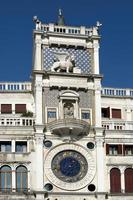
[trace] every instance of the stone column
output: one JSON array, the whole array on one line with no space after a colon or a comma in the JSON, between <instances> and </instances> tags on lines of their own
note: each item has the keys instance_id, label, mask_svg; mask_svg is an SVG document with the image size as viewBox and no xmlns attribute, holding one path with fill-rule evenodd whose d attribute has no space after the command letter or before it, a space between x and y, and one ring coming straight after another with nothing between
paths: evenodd
<instances>
[{"instance_id":1,"label":"stone column","mask_svg":"<svg viewBox=\"0 0 133 200\"><path fill-rule=\"evenodd\" d=\"M13 192L15 190L16 192L16 174L15 167L13 165L12 172L12 184Z\"/></svg>"},{"instance_id":2,"label":"stone column","mask_svg":"<svg viewBox=\"0 0 133 200\"><path fill-rule=\"evenodd\" d=\"M96 164L97 168L96 166L97 170L97 191L100 192L105 192L105 155L104 144L103 129L101 128L97 128L95 129L96 133Z\"/></svg>"},{"instance_id":3,"label":"stone column","mask_svg":"<svg viewBox=\"0 0 133 200\"><path fill-rule=\"evenodd\" d=\"M101 127L101 85L100 81L102 80L99 79L95 79L94 82L95 86L94 95L95 93L94 98L94 123L96 127Z\"/></svg>"},{"instance_id":4,"label":"stone column","mask_svg":"<svg viewBox=\"0 0 133 200\"><path fill-rule=\"evenodd\" d=\"M85 35L85 28L86 27L82 26L80 28L80 34Z\"/></svg>"},{"instance_id":5,"label":"stone column","mask_svg":"<svg viewBox=\"0 0 133 200\"><path fill-rule=\"evenodd\" d=\"M11 152L15 152L16 148L15 150L15 142L17 141L13 140L12 141L12 148Z\"/></svg>"},{"instance_id":6,"label":"stone column","mask_svg":"<svg viewBox=\"0 0 133 200\"><path fill-rule=\"evenodd\" d=\"M125 193L125 181L124 172L124 168L122 166L121 171L121 192L124 193Z\"/></svg>"},{"instance_id":7,"label":"stone column","mask_svg":"<svg viewBox=\"0 0 133 200\"><path fill-rule=\"evenodd\" d=\"M43 191L44 183L43 177L44 179L43 170L44 166L43 157L43 143L44 137L43 130L44 126L38 125L35 126L36 131L35 136L35 158L34 162L35 166L34 168L35 168L36 177L35 182L36 180L35 186L36 184L35 190L38 191Z\"/></svg>"},{"instance_id":8,"label":"stone column","mask_svg":"<svg viewBox=\"0 0 133 200\"><path fill-rule=\"evenodd\" d=\"M35 111L36 115L35 126L35 151L34 164L34 168L33 166L35 173L35 184L34 182L35 191L39 191L37 192L43 191L43 184L44 186L43 177L43 145L44 135L43 131L44 127L43 123L42 108L43 108L42 103L42 76L44 75L40 74L36 74L35 77ZM36 199L40 200L40 197Z\"/></svg>"},{"instance_id":9,"label":"stone column","mask_svg":"<svg viewBox=\"0 0 133 200\"><path fill-rule=\"evenodd\" d=\"M107 192L110 193L111 189L110 179L110 175L111 167L108 167L107 180L105 182L107 185Z\"/></svg>"},{"instance_id":10,"label":"stone column","mask_svg":"<svg viewBox=\"0 0 133 200\"><path fill-rule=\"evenodd\" d=\"M42 125L43 124L42 111L43 106L42 103L42 74L36 74L35 77L35 108L36 118L36 122L34 122L38 125Z\"/></svg>"},{"instance_id":11,"label":"stone column","mask_svg":"<svg viewBox=\"0 0 133 200\"><path fill-rule=\"evenodd\" d=\"M63 107L63 103L62 99L60 99L59 104L59 119L64 119L64 112Z\"/></svg>"},{"instance_id":12,"label":"stone column","mask_svg":"<svg viewBox=\"0 0 133 200\"><path fill-rule=\"evenodd\" d=\"M78 106L78 100L76 100L75 103L75 116L73 116L77 119L79 119L79 114L80 116Z\"/></svg>"},{"instance_id":13,"label":"stone column","mask_svg":"<svg viewBox=\"0 0 133 200\"><path fill-rule=\"evenodd\" d=\"M94 60L93 73L95 74L99 74L99 40L97 39L98 40L93 40L93 41L94 55L93 53Z\"/></svg>"},{"instance_id":14,"label":"stone column","mask_svg":"<svg viewBox=\"0 0 133 200\"><path fill-rule=\"evenodd\" d=\"M49 30L50 32L54 32L54 24L53 23L49 23Z\"/></svg>"},{"instance_id":15,"label":"stone column","mask_svg":"<svg viewBox=\"0 0 133 200\"><path fill-rule=\"evenodd\" d=\"M12 104L12 114L15 114L15 104Z\"/></svg>"},{"instance_id":16,"label":"stone column","mask_svg":"<svg viewBox=\"0 0 133 200\"><path fill-rule=\"evenodd\" d=\"M34 70L41 70L42 68L42 54L41 45L42 47L41 42L42 44L41 39L41 34L40 33L35 35L34 50L33 61L34 59Z\"/></svg>"},{"instance_id":17,"label":"stone column","mask_svg":"<svg viewBox=\"0 0 133 200\"><path fill-rule=\"evenodd\" d=\"M131 121L131 109L127 107L126 110L126 121ZM128 128L128 127L127 126L127 128Z\"/></svg>"}]
</instances>

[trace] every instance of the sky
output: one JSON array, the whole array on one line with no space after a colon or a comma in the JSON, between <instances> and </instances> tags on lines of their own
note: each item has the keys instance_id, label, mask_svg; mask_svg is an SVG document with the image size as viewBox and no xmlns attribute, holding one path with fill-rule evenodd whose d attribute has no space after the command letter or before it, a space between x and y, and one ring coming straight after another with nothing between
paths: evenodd
<instances>
[{"instance_id":1,"label":"sky","mask_svg":"<svg viewBox=\"0 0 133 200\"><path fill-rule=\"evenodd\" d=\"M95 25L97 20L103 23L100 32L101 37L100 44L100 73L104 75L102 85L108 87L133 88L133 0L0 0L0 82L13 81L30 81L32 66L32 36L35 25L33 22L33 16L37 16L44 23L57 22L58 8L62 8L65 19L66 25L91 27Z\"/></svg>"}]
</instances>

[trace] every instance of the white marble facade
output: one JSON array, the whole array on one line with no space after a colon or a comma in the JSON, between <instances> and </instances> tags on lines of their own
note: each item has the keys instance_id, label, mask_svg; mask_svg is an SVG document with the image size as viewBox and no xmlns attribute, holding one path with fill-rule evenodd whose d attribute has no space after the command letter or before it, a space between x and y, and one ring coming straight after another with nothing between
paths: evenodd
<instances>
[{"instance_id":1,"label":"white marble facade","mask_svg":"<svg viewBox=\"0 0 133 200\"><path fill-rule=\"evenodd\" d=\"M133 195L133 163L132 159L133 153L133 89L102 88L101 83L102 76L99 72L99 23L92 28L80 27L71 27L63 25L48 24L44 24L36 17L34 17L35 25L33 45L33 79L32 83L28 82L20 83L0 83L0 177L0 199L22 200L26 199L47 200L94 200L98 199L102 200L106 199L115 200L121 199L131 200Z\"/></svg>"}]
</instances>

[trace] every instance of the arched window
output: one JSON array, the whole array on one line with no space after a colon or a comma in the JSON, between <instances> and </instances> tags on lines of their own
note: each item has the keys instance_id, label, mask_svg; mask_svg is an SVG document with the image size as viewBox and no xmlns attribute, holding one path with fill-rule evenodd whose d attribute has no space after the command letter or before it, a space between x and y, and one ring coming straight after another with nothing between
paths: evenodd
<instances>
[{"instance_id":1,"label":"arched window","mask_svg":"<svg viewBox=\"0 0 133 200\"><path fill-rule=\"evenodd\" d=\"M27 190L28 186L27 188L28 183L27 185L27 178L28 180L27 175L27 168L23 166L19 166L18 168L17 166L16 173L16 189L18 192L27 191Z\"/></svg>"},{"instance_id":2,"label":"arched window","mask_svg":"<svg viewBox=\"0 0 133 200\"><path fill-rule=\"evenodd\" d=\"M6 166L2 166L0 170L0 187L2 192L11 191L12 185L12 171L10 167L5 165Z\"/></svg>"},{"instance_id":3,"label":"arched window","mask_svg":"<svg viewBox=\"0 0 133 200\"><path fill-rule=\"evenodd\" d=\"M127 168L125 171L125 192L129 193L132 192L133 192L133 169L131 168Z\"/></svg>"},{"instance_id":4,"label":"arched window","mask_svg":"<svg viewBox=\"0 0 133 200\"><path fill-rule=\"evenodd\" d=\"M117 168L112 168L110 172L110 191L113 193L120 193L121 191L121 179L120 170Z\"/></svg>"}]
</instances>

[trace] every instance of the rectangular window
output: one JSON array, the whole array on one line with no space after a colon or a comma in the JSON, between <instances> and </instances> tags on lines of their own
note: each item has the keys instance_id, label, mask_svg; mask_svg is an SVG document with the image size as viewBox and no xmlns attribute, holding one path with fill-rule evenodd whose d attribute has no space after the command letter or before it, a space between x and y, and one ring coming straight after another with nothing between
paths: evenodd
<instances>
[{"instance_id":1,"label":"rectangular window","mask_svg":"<svg viewBox=\"0 0 133 200\"><path fill-rule=\"evenodd\" d=\"M118 144L106 144L106 154L109 155L121 155L122 153L122 145L120 144L116 145Z\"/></svg>"},{"instance_id":2,"label":"rectangular window","mask_svg":"<svg viewBox=\"0 0 133 200\"><path fill-rule=\"evenodd\" d=\"M87 121L89 121L91 119L90 110L81 110L81 119Z\"/></svg>"},{"instance_id":3,"label":"rectangular window","mask_svg":"<svg viewBox=\"0 0 133 200\"><path fill-rule=\"evenodd\" d=\"M23 153L27 152L27 142L23 141L18 141L16 142L15 151L19 153Z\"/></svg>"},{"instance_id":4,"label":"rectangular window","mask_svg":"<svg viewBox=\"0 0 133 200\"><path fill-rule=\"evenodd\" d=\"M15 104L15 113L22 113L26 112L26 104Z\"/></svg>"},{"instance_id":5,"label":"rectangular window","mask_svg":"<svg viewBox=\"0 0 133 200\"><path fill-rule=\"evenodd\" d=\"M53 121L56 120L57 117L56 114L57 116L56 112L56 108L48 108L47 113L47 119L48 123Z\"/></svg>"},{"instance_id":6,"label":"rectangular window","mask_svg":"<svg viewBox=\"0 0 133 200\"><path fill-rule=\"evenodd\" d=\"M11 152L11 142L9 141L1 141L0 144L0 152Z\"/></svg>"},{"instance_id":7,"label":"rectangular window","mask_svg":"<svg viewBox=\"0 0 133 200\"><path fill-rule=\"evenodd\" d=\"M133 155L133 145L123 145L123 151L124 155Z\"/></svg>"},{"instance_id":8,"label":"rectangular window","mask_svg":"<svg viewBox=\"0 0 133 200\"><path fill-rule=\"evenodd\" d=\"M109 107L107 108L101 108L102 117L105 118L110 118L110 108Z\"/></svg>"},{"instance_id":9,"label":"rectangular window","mask_svg":"<svg viewBox=\"0 0 133 200\"><path fill-rule=\"evenodd\" d=\"M118 155L118 145L109 145L109 155Z\"/></svg>"},{"instance_id":10,"label":"rectangular window","mask_svg":"<svg viewBox=\"0 0 133 200\"><path fill-rule=\"evenodd\" d=\"M121 119L121 109L116 109L112 108L112 118L117 118Z\"/></svg>"},{"instance_id":11,"label":"rectangular window","mask_svg":"<svg viewBox=\"0 0 133 200\"><path fill-rule=\"evenodd\" d=\"M56 112L54 111L48 111L48 118L56 118Z\"/></svg>"},{"instance_id":12,"label":"rectangular window","mask_svg":"<svg viewBox=\"0 0 133 200\"><path fill-rule=\"evenodd\" d=\"M10 104L1 104L1 114L11 114L12 112L12 105Z\"/></svg>"},{"instance_id":13,"label":"rectangular window","mask_svg":"<svg viewBox=\"0 0 133 200\"><path fill-rule=\"evenodd\" d=\"M90 113L88 112L82 112L82 119L90 119Z\"/></svg>"}]
</instances>

